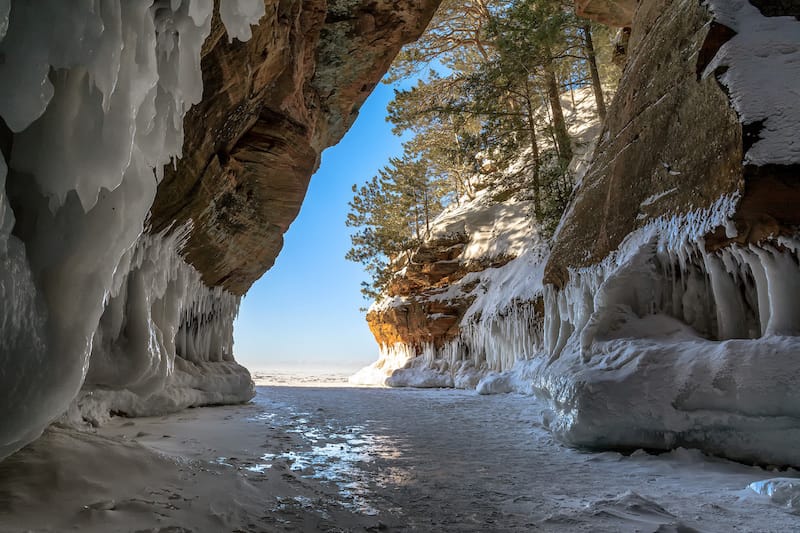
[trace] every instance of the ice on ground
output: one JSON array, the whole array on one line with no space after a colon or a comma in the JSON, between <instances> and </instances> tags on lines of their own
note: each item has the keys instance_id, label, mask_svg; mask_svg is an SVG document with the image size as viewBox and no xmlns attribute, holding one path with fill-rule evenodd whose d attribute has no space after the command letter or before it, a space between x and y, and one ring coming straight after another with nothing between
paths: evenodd
<instances>
[{"instance_id":1,"label":"ice on ground","mask_svg":"<svg viewBox=\"0 0 800 533\"><path fill-rule=\"evenodd\" d=\"M55 428L41 440L0 464L0 519L4 531L65 531L72 527L89 532L187 528L198 531L273 530L289 527L302 531L334 530L447 531L482 533L489 531L522 531L622 533L666 531L721 533L737 531L782 532L795 530L798 516L750 491L750 497L743 497L743 488L773 475L761 468L751 467L681 449L660 455L637 451L627 456L616 452L594 453L565 448L544 428L546 402L516 395L478 396L470 391L399 390L382 388L327 388L259 387L255 401L249 405L195 409L164 417L132 419L117 417L91 435ZM788 481L798 474L790 470L781 474Z\"/></svg>"},{"instance_id":2,"label":"ice on ground","mask_svg":"<svg viewBox=\"0 0 800 533\"><path fill-rule=\"evenodd\" d=\"M796 478L773 478L750 483L747 488L759 496L767 497L772 503L789 509L796 512L800 511L800 481Z\"/></svg>"}]
</instances>

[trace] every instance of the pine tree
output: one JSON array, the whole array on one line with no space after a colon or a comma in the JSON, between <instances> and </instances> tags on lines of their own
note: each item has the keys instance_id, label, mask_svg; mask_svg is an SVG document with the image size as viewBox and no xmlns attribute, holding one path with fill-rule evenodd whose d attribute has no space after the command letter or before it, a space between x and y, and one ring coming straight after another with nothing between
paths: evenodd
<instances>
[{"instance_id":1,"label":"pine tree","mask_svg":"<svg viewBox=\"0 0 800 533\"><path fill-rule=\"evenodd\" d=\"M433 218L440 213L447 201L448 188L443 186L441 178L429 172L426 162L406 155L402 158L391 158L388 165L362 187L353 186L354 198L349 204L350 208L345 225L358 229L351 236L351 248L346 255L346 259L363 264L371 279L367 282L362 283L362 293L369 298L375 298L387 285L392 276L400 267L399 257L401 253L417 246L428 236Z\"/></svg>"}]
</instances>

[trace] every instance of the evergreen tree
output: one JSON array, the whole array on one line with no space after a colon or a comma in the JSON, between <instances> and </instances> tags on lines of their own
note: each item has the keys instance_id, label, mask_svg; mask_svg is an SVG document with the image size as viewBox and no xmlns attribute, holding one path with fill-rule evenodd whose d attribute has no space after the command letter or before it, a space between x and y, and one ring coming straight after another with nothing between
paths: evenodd
<instances>
[{"instance_id":1,"label":"evergreen tree","mask_svg":"<svg viewBox=\"0 0 800 533\"><path fill-rule=\"evenodd\" d=\"M354 198L349 204L350 208L345 225L358 229L351 236L351 248L346 255L346 259L363 264L370 277L370 281L362 283L362 293L369 298L375 298L387 285L391 277L400 267L399 257L401 253L417 246L428 235L432 219L440 213L446 203L448 188L443 186L441 178L429 172L424 162L406 155L402 158L391 158L388 165L362 187L353 186Z\"/></svg>"}]
</instances>

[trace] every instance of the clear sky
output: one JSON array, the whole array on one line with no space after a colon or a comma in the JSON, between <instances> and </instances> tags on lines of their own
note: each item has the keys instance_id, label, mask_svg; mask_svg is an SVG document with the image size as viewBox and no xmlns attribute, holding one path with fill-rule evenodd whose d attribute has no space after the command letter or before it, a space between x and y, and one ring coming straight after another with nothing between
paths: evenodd
<instances>
[{"instance_id":1,"label":"clear sky","mask_svg":"<svg viewBox=\"0 0 800 533\"><path fill-rule=\"evenodd\" d=\"M366 324L364 314L358 309L369 305L360 292L360 282L367 278L360 265L344 260L345 255L350 246L350 229L344 225L353 183L363 184L387 163L389 156L401 154L401 138L392 135L391 125L385 121L386 107L393 95L393 87L380 84L362 107L357 121L341 142L323 153L321 167L313 177L300 214L285 236L285 244L273 268L255 283L243 300L235 327L235 353L237 360L252 370L265 369L305 369L310 371L355 370L377 359L377 347Z\"/></svg>"}]
</instances>

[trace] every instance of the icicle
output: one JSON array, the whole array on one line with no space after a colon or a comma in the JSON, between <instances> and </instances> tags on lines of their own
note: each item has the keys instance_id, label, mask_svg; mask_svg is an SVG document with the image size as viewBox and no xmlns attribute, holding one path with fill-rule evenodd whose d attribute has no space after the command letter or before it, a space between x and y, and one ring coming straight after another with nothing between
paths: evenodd
<instances>
[{"instance_id":1,"label":"icicle","mask_svg":"<svg viewBox=\"0 0 800 533\"><path fill-rule=\"evenodd\" d=\"M258 23L265 13L265 4L263 0L226 0L220 3L220 15L223 23L227 31L229 42L232 42L234 38L243 41L249 40L251 36L251 31L250 26Z\"/></svg>"}]
</instances>

